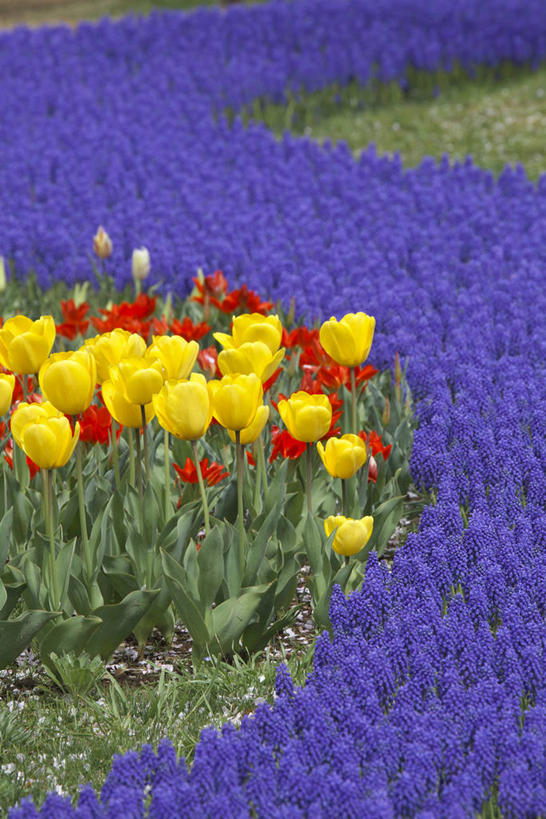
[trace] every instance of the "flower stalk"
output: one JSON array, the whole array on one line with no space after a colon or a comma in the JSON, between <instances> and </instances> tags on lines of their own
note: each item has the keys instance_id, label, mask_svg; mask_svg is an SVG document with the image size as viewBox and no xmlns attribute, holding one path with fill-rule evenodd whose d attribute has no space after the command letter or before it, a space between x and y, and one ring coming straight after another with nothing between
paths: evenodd
<instances>
[{"instance_id":1,"label":"flower stalk","mask_svg":"<svg viewBox=\"0 0 546 819\"><path fill-rule=\"evenodd\" d=\"M145 466L146 478L149 483L150 479L150 464L149 449L145 405L141 403L140 407L141 411L142 425L143 449L144 449L144 462Z\"/></svg>"},{"instance_id":2,"label":"flower stalk","mask_svg":"<svg viewBox=\"0 0 546 819\"><path fill-rule=\"evenodd\" d=\"M308 442L306 446L306 486L307 508L307 513L309 517L312 517L312 494L311 490L312 468L312 461L311 463L312 456L311 443Z\"/></svg>"},{"instance_id":3,"label":"flower stalk","mask_svg":"<svg viewBox=\"0 0 546 819\"><path fill-rule=\"evenodd\" d=\"M119 465L119 455L117 435L117 421L112 417L111 426L111 431L112 459L116 489L119 493L121 487L121 483Z\"/></svg>"},{"instance_id":4,"label":"flower stalk","mask_svg":"<svg viewBox=\"0 0 546 819\"><path fill-rule=\"evenodd\" d=\"M244 458L243 447L240 442L240 430L235 430L236 444L237 476L237 502L238 504L237 525L239 533L241 556L243 559L243 546L245 537L243 499L243 482Z\"/></svg>"},{"instance_id":5,"label":"flower stalk","mask_svg":"<svg viewBox=\"0 0 546 819\"><path fill-rule=\"evenodd\" d=\"M209 511L204 482L199 458L197 450L197 443L194 439L192 442L192 447L200 492L203 507L205 528L206 537L210 532L210 524Z\"/></svg>"}]
</instances>

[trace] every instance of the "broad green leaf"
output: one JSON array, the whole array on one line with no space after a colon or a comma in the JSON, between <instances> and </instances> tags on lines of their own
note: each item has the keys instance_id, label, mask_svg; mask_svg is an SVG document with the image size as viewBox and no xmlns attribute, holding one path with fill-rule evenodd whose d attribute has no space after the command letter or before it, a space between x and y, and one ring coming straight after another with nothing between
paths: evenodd
<instances>
[{"instance_id":1,"label":"broad green leaf","mask_svg":"<svg viewBox=\"0 0 546 819\"><path fill-rule=\"evenodd\" d=\"M59 656L72 652L81 653L86 647L87 641L92 634L101 624L100 617L77 615L59 622L51 627L40 642L40 658L45 662L48 655L53 651Z\"/></svg>"},{"instance_id":2,"label":"broad green leaf","mask_svg":"<svg viewBox=\"0 0 546 819\"><path fill-rule=\"evenodd\" d=\"M256 579L257 574L264 557L268 543L269 542L278 522L278 509L274 506L267 515L254 539L249 543L243 582L245 586L250 586L254 584Z\"/></svg>"},{"instance_id":3,"label":"broad green leaf","mask_svg":"<svg viewBox=\"0 0 546 819\"><path fill-rule=\"evenodd\" d=\"M163 566L168 587L175 607L183 623L191 634L193 640L201 649L209 643L210 635L206 623L206 612L199 602L193 599L188 588L186 572L183 567L174 560L166 552L162 551Z\"/></svg>"},{"instance_id":4,"label":"broad green leaf","mask_svg":"<svg viewBox=\"0 0 546 819\"><path fill-rule=\"evenodd\" d=\"M30 645L31 641L37 636L44 625L54 618L59 616L58 613L39 610L27 611L16 619L5 621L0 621L0 668L4 668L14 662L21 652Z\"/></svg>"},{"instance_id":5,"label":"broad green leaf","mask_svg":"<svg viewBox=\"0 0 546 819\"><path fill-rule=\"evenodd\" d=\"M224 578L226 582L229 597L237 597L241 588L245 559L245 552L247 552L247 536L245 530L242 542L237 528L227 523L224 532L225 555L224 570Z\"/></svg>"},{"instance_id":6,"label":"broad green leaf","mask_svg":"<svg viewBox=\"0 0 546 819\"><path fill-rule=\"evenodd\" d=\"M104 660L108 659L121 642L131 633L134 627L142 618L153 603L159 593L159 590L138 590L130 593L121 601L115 604L102 606L94 610L92 614L102 621L99 627L90 637L84 648L90 656L100 655Z\"/></svg>"},{"instance_id":7,"label":"broad green leaf","mask_svg":"<svg viewBox=\"0 0 546 819\"><path fill-rule=\"evenodd\" d=\"M10 537L13 524L13 508L10 507L4 514L0 523L0 567L3 567L8 559L9 555Z\"/></svg>"},{"instance_id":8,"label":"broad green leaf","mask_svg":"<svg viewBox=\"0 0 546 819\"><path fill-rule=\"evenodd\" d=\"M224 531L225 525L218 522L211 528L209 535L205 537L200 546L200 550L197 554L198 576L198 586L199 598L206 607L210 606L215 600L223 578L223 569Z\"/></svg>"},{"instance_id":9,"label":"broad green leaf","mask_svg":"<svg viewBox=\"0 0 546 819\"><path fill-rule=\"evenodd\" d=\"M365 549L355 556L362 561L367 559L367 554L373 549L377 550L379 557L383 554L389 539L392 535L403 513L404 496L396 496L386 501L374 510L374 523L372 535Z\"/></svg>"},{"instance_id":10,"label":"broad green leaf","mask_svg":"<svg viewBox=\"0 0 546 819\"><path fill-rule=\"evenodd\" d=\"M312 574L317 575L321 572L323 564L324 546L325 535L323 530L321 531L315 517L306 517L302 530L303 545L306 551Z\"/></svg>"},{"instance_id":11,"label":"broad green leaf","mask_svg":"<svg viewBox=\"0 0 546 819\"><path fill-rule=\"evenodd\" d=\"M227 655L233 652L235 643L249 624L255 613L261 598L268 586L264 584L246 590L238 597L226 600L212 611L212 630L215 640L222 653ZM214 643L208 648L212 651L216 651Z\"/></svg>"}]
</instances>

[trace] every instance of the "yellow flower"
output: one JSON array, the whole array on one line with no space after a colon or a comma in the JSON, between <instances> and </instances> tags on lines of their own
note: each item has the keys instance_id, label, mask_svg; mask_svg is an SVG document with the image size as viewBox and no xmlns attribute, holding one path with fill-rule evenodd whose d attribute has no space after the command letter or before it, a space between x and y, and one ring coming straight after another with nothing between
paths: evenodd
<instances>
[{"instance_id":1,"label":"yellow flower","mask_svg":"<svg viewBox=\"0 0 546 819\"><path fill-rule=\"evenodd\" d=\"M236 348L247 342L260 341L266 345L273 355L279 349L282 337L282 325L278 315L271 315L265 316L258 313L243 314L234 318L232 324L232 335L221 333L213 333L214 338L226 349Z\"/></svg>"},{"instance_id":2,"label":"yellow flower","mask_svg":"<svg viewBox=\"0 0 546 819\"><path fill-rule=\"evenodd\" d=\"M112 372L113 378L103 382L101 390L103 398L106 406L111 415L118 423L131 428L138 428L142 426L141 406L130 401L127 396L123 382L116 368L112 367ZM147 424L154 416L154 410L152 402L144 404L145 410L145 415Z\"/></svg>"},{"instance_id":3,"label":"yellow flower","mask_svg":"<svg viewBox=\"0 0 546 819\"><path fill-rule=\"evenodd\" d=\"M91 339L86 340L80 349L89 351L94 355L97 365L97 381L101 384L110 378L110 367L118 363L124 357L143 357L146 350L146 341L139 335L120 328L117 328L110 332L102 334Z\"/></svg>"},{"instance_id":4,"label":"yellow flower","mask_svg":"<svg viewBox=\"0 0 546 819\"><path fill-rule=\"evenodd\" d=\"M324 522L325 531L328 538L335 529L336 531L332 545L333 550L342 555L349 556L353 555L361 551L368 542L371 536L373 529L373 516L367 516L360 519L352 519L338 514L338 516L329 516Z\"/></svg>"},{"instance_id":5,"label":"yellow flower","mask_svg":"<svg viewBox=\"0 0 546 819\"><path fill-rule=\"evenodd\" d=\"M321 345L331 358L340 365L352 367L360 365L368 357L373 338L375 326L375 318L362 312L347 314L338 322L335 316L321 325L319 336Z\"/></svg>"},{"instance_id":6,"label":"yellow flower","mask_svg":"<svg viewBox=\"0 0 546 819\"><path fill-rule=\"evenodd\" d=\"M110 369L111 380L119 379L123 384L128 401L140 405L149 404L152 400L153 395L160 390L164 382L164 371L161 362L156 359L141 357L131 357L123 359L115 366Z\"/></svg>"},{"instance_id":7,"label":"yellow flower","mask_svg":"<svg viewBox=\"0 0 546 819\"><path fill-rule=\"evenodd\" d=\"M366 446L361 438L353 434L346 434L338 438L329 438L324 446L320 440L317 444L317 449L325 467L331 476L346 479L351 478L363 465L366 461Z\"/></svg>"},{"instance_id":8,"label":"yellow flower","mask_svg":"<svg viewBox=\"0 0 546 819\"><path fill-rule=\"evenodd\" d=\"M320 394L310 394L304 391L299 391L292 394L289 399L279 401L278 410L284 423L292 437L302 442L314 442L325 436L330 427L332 418L332 407L326 395Z\"/></svg>"},{"instance_id":9,"label":"yellow flower","mask_svg":"<svg viewBox=\"0 0 546 819\"><path fill-rule=\"evenodd\" d=\"M97 370L95 358L90 352L81 350L74 352L62 352L51 355L42 365L39 372L39 382L44 397L63 413L71 415L83 412L91 404L97 379Z\"/></svg>"},{"instance_id":10,"label":"yellow flower","mask_svg":"<svg viewBox=\"0 0 546 819\"><path fill-rule=\"evenodd\" d=\"M229 430L239 431L251 425L262 402L263 394L262 384L256 373L246 374L226 375L221 379L208 382L208 386L212 400L213 410L213 415L223 427Z\"/></svg>"},{"instance_id":11,"label":"yellow flower","mask_svg":"<svg viewBox=\"0 0 546 819\"><path fill-rule=\"evenodd\" d=\"M15 381L15 376L11 374L0 374L0 415L3 415L7 413L11 405Z\"/></svg>"},{"instance_id":12,"label":"yellow flower","mask_svg":"<svg viewBox=\"0 0 546 819\"><path fill-rule=\"evenodd\" d=\"M109 236L102 226L99 226L97 232L93 238L93 250L98 257L103 260L107 258L112 254L113 248L113 243Z\"/></svg>"},{"instance_id":13,"label":"yellow flower","mask_svg":"<svg viewBox=\"0 0 546 819\"><path fill-rule=\"evenodd\" d=\"M189 380L167 381L159 392L153 396L152 402L159 424L175 436L181 439L193 441L203 436L208 428L212 417L212 406L206 380L202 374L192 373Z\"/></svg>"},{"instance_id":14,"label":"yellow flower","mask_svg":"<svg viewBox=\"0 0 546 819\"><path fill-rule=\"evenodd\" d=\"M11 421L12 434L17 443L24 451L40 468L45 469L55 468L64 466L73 452L79 438L80 426L77 422L73 434L67 418L46 401L40 404L29 404L23 403L14 411Z\"/></svg>"},{"instance_id":15,"label":"yellow flower","mask_svg":"<svg viewBox=\"0 0 546 819\"><path fill-rule=\"evenodd\" d=\"M255 373L263 383L272 375L279 366L284 356L284 347L273 355L267 345L259 340L254 342L245 342L241 346L223 350L218 356L218 366L223 375L234 374L246 374Z\"/></svg>"},{"instance_id":16,"label":"yellow flower","mask_svg":"<svg viewBox=\"0 0 546 819\"><path fill-rule=\"evenodd\" d=\"M52 349L56 333L55 323L52 316L42 316L36 322L22 315L18 315L7 320L0 330L0 363L5 367L13 372L21 374L36 374Z\"/></svg>"},{"instance_id":17,"label":"yellow flower","mask_svg":"<svg viewBox=\"0 0 546 819\"><path fill-rule=\"evenodd\" d=\"M145 357L159 360L164 368L167 380L187 379L195 363L199 349L198 343L194 340L188 341L180 336L154 336L151 344L146 351Z\"/></svg>"},{"instance_id":18,"label":"yellow flower","mask_svg":"<svg viewBox=\"0 0 546 819\"><path fill-rule=\"evenodd\" d=\"M263 405L259 406L253 421L248 427L243 428L240 432L240 443L244 445L254 443L260 435L269 417L270 411L269 406ZM234 443L236 439L234 432L228 429L228 434Z\"/></svg>"}]
</instances>

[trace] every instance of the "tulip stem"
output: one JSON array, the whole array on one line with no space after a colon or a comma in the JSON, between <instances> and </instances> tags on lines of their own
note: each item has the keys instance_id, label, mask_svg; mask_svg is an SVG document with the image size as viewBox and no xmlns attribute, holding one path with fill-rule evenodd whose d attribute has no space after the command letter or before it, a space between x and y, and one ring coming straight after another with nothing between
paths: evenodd
<instances>
[{"instance_id":1,"label":"tulip stem","mask_svg":"<svg viewBox=\"0 0 546 819\"><path fill-rule=\"evenodd\" d=\"M307 442L306 447L306 464L307 468L306 485L307 507L308 516L312 518L312 503L311 480L312 472L311 461L312 455L311 444Z\"/></svg>"},{"instance_id":2,"label":"tulip stem","mask_svg":"<svg viewBox=\"0 0 546 819\"><path fill-rule=\"evenodd\" d=\"M258 455L259 444L256 440L253 447L253 452L257 465L255 482L254 489L254 497L253 504L256 511L261 511L261 507L258 509L261 499L261 487L262 465Z\"/></svg>"},{"instance_id":3,"label":"tulip stem","mask_svg":"<svg viewBox=\"0 0 546 819\"><path fill-rule=\"evenodd\" d=\"M133 428L127 428L127 433L129 449L129 482L131 485L136 487L135 478L135 456L134 447Z\"/></svg>"},{"instance_id":4,"label":"tulip stem","mask_svg":"<svg viewBox=\"0 0 546 819\"><path fill-rule=\"evenodd\" d=\"M47 525L49 540L49 559L51 588L50 593L50 601L53 611L57 610L60 606L60 595L58 590L56 570L56 555L54 537L53 493L53 475L49 469L43 469L43 476L44 490L46 493L46 501L48 513L47 516Z\"/></svg>"},{"instance_id":5,"label":"tulip stem","mask_svg":"<svg viewBox=\"0 0 546 819\"><path fill-rule=\"evenodd\" d=\"M210 525L208 504L206 494L204 482L201 468L197 450L197 442L193 439L192 444L195 465L197 474L200 492L202 501L204 515L205 531L207 537L210 532Z\"/></svg>"},{"instance_id":6,"label":"tulip stem","mask_svg":"<svg viewBox=\"0 0 546 819\"><path fill-rule=\"evenodd\" d=\"M237 472L237 488L238 510L237 521L239 533L240 545L240 552L242 562L244 557L243 546L245 537L244 522L243 497L243 480L244 470L243 447L240 442L240 430L235 430L236 444ZM240 569L244 570L244 561Z\"/></svg>"},{"instance_id":7,"label":"tulip stem","mask_svg":"<svg viewBox=\"0 0 546 819\"><path fill-rule=\"evenodd\" d=\"M261 433L258 439L258 459L260 464L264 493L267 493L268 489L267 476L264 448L264 443L263 438Z\"/></svg>"},{"instance_id":8,"label":"tulip stem","mask_svg":"<svg viewBox=\"0 0 546 819\"><path fill-rule=\"evenodd\" d=\"M90 582L92 573L91 557L89 553L89 545L86 520L84 496L83 471L82 466L82 454L81 449L83 442L79 439L76 448L76 466L77 478L78 500L80 524L84 561L88 582ZM73 415L74 427L77 421L77 417Z\"/></svg>"},{"instance_id":9,"label":"tulip stem","mask_svg":"<svg viewBox=\"0 0 546 819\"><path fill-rule=\"evenodd\" d=\"M166 523L169 519L171 514L170 479L170 461L169 438L169 433L167 429L164 429L164 488L165 510L165 517Z\"/></svg>"},{"instance_id":10,"label":"tulip stem","mask_svg":"<svg viewBox=\"0 0 546 819\"><path fill-rule=\"evenodd\" d=\"M147 427L145 405L141 404L142 432L144 448L144 460L145 464L146 478L149 483L150 480L150 462L148 442Z\"/></svg>"},{"instance_id":11,"label":"tulip stem","mask_svg":"<svg viewBox=\"0 0 546 819\"><path fill-rule=\"evenodd\" d=\"M345 479L340 478L341 482L342 494L342 515L346 517L347 511L347 488Z\"/></svg>"},{"instance_id":12,"label":"tulip stem","mask_svg":"<svg viewBox=\"0 0 546 819\"><path fill-rule=\"evenodd\" d=\"M119 493L121 484L119 466L119 457L117 435L118 426L116 420L112 417L111 428L111 434L112 456L116 489Z\"/></svg>"},{"instance_id":13,"label":"tulip stem","mask_svg":"<svg viewBox=\"0 0 546 819\"><path fill-rule=\"evenodd\" d=\"M357 435L357 397L356 388L355 367L350 367L351 390L352 400L352 430L353 434Z\"/></svg>"},{"instance_id":14,"label":"tulip stem","mask_svg":"<svg viewBox=\"0 0 546 819\"><path fill-rule=\"evenodd\" d=\"M137 481L137 485L139 501L139 506L141 522L141 531L143 531L143 490L142 471L141 454L140 431L137 427L136 432L136 459Z\"/></svg>"}]
</instances>

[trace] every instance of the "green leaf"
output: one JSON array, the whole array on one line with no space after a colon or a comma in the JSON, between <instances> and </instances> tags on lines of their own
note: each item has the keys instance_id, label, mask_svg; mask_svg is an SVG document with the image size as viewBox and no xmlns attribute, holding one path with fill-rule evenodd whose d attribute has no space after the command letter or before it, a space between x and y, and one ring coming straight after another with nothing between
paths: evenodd
<instances>
[{"instance_id":1,"label":"green leaf","mask_svg":"<svg viewBox=\"0 0 546 819\"><path fill-rule=\"evenodd\" d=\"M198 576L198 585L199 597L204 606L208 607L214 602L223 578L224 525L218 522L211 529L209 535L205 537L200 546L200 550L197 554Z\"/></svg>"},{"instance_id":2,"label":"green leaf","mask_svg":"<svg viewBox=\"0 0 546 819\"><path fill-rule=\"evenodd\" d=\"M90 614L92 607L86 587L78 577L71 575L69 579L68 592L69 600L77 614L80 614L85 616Z\"/></svg>"},{"instance_id":3,"label":"green leaf","mask_svg":"<svg viewBox=\"0 0 546 819\"><path fill-rule=\"evenodd\" d=\"M0 578L0 611L2 610L5 605L7 601L7 591L3 583Z\"/></svg>"},{"instance_id":4,"label":"green leaf","mask_svg":"<svg viewBox=\"0 0 546 819\"><path fill-rule=\"evenodd\" d=\"M78 615L61 621L51 627L40 642L40 656L43 662L47 662L47 656L54 651L58 656L72 652L79 653L83 651L89 638L102 622L98 617Z\"/></svg>"},{"instance_id":5,"label":"green leaf","mask_svg":"<svg viewBox=\"0 0 546 819\"><path fill-rule=\"evenodd\" d=\"M229 597L236 597L241 589L242 579L242 567L244 564L244 553L248 553L247 544L247 536L245 530L243 543L241 541L238 529L226 522L224 532L225 555L224 572L224 578L226 582Z\"/></svg>"},{"instance_id":6,"label":"green leaf","mask_svg":"<svg viewBox=\"0 0 546 819\"><path fill-rule=\"evenodd\" d=\"M27 558L23 562L21 567L27 584L24 594L27 604L30 609L43 609L47 602L47 590L43 584L40 569L31 560Z\"/></svg>"},{"instance_id":7,"label":"green leaf","mask_svg":"<svg viewBox=\"0 0 546 819\"><path fill-rule=\"evenodd\" d=\"M212 611L212 631L222 653L226 655L233 653L234 645L250 622L258 607L261 597L268 587L265 583L246 590L241 596L227 599ZM214 644L209 645L209 650L216 652Z\"/></svg>"},{"instance_id":8,"label":"green leaf","mask_svg":"<svg viewBox=\"0 0 546 819\"><path fill-rule=\"evenodd\" d=\"M387 500L374 510L374 523L372 535L365 549L356 556L361 561L365 560L372 548L376 550L379 556L383 554L389 539L392 535L403 513L404 496L396 496Z\"/></svg>"},{"instance_id":9,"label":"green leaf","mask_svg":"<svg viewBox=\"0 0 546 819\"><path fill-rule=\"evenodd\" d=\"M286 493L287 481L287 473L288 463L286 460L282 462L273 479L269 484L265 497L264 512L266 516L273 510L279 510L283 505Z\"/></svg>"},{"instance_id":10,"label":"green leaf","mask_svg":"<svg viewBox=\"0 0 546 819\"><path fill-rule=\"evenodd\" d=\"M76 540L75 538L62 547L57 555L55 563L55 570L57 578L57 587L59 588L61 596L60 599L63 603L63 609L65 605L65 599L67 594L70 577L72 563L75 550Z\"/></svg>"},{"instance_id":11,"label":"green leaf","mask_svg":"<svg viewBox=\"0 0 546 819\"><path fill-rule=\"evenodd\" d=\"M172 637L174 630L174 617L172 613L171 600L171 595L166 581L163 577L163 583L157 596L148 610L145 614L133 628L133 632L138 642L139 648L144 647L154 627L159 628L166 637L170 633ZM170 618L167 613L170 612Z\"/></svg>"},{"instance_id":12,"label":"green leaf","mask_svg":"<svg viewBox=\"0 0 546 819\"><path fill-rule=\"evenodd\" d=\"M274 506L267 515L258 532L249 545L248 550L243 585L250 586L255 583L257 575L265 554L267 545L278 522L278 509Z\"/></svg>"},{"instance_id":13,"label":"green leaf","mask_svg":"<svg viewBox=\"0 0 546 819\"><path fill-rule=\"evenodd\" d=\"M162 551L162 561L168 587L175 607L180 616L183 623L190 633L194 642L198 647L199 654L209 642L210 637L206 622L206 613L200 603L193 599L188 588L187 576L183 567L164 551Z\"/></svg>"},{"instance_id":14,"label":"green leaf","mask_svg":"<svg viewBox=\"0 0 546 819\"><path fill-rule=\"evenodd\" d=\"M249 653L259 651L267 645L274 635L293 624L301 607L302 606L295 606L287 611L282 617L274 621L269 627L264 630L264 623L251 623L245 630L242 636L242 642L244 647Z\"/></svg>"},{"instance_id":15,"label":"green leaf","mask_svg":"<svg viewBox=\"0 0 546 819\"><path fill-rule=\"evenodd\" d=\"M59 616L58 613L39 610L34 610L25 613L15 619L6 621L0 621L0 668L4 668L13 662L38 634L45 624L54 618Z\"/></svg>"},{"instance_id":16,"label":"green leaf","mask_svg":"<svg viewBox=\"0 0 546 819\"><path fill-rule=\"evenodd\" d=\"M146 486L144 491L143 514L144 530L143 535L145 546L148 550L155 545L157 538L160 516L160 502L157 500L151 480Z\"/></svg>"},{"instance_id":17,"label":"green leaf","mask_svg":"<svg viewBox=\"0 0 546 819\"><path fill-rule=\"evenodd\" d=\"M94 610L92 614L102 621L100 626L90 637L85 646L86 652L91 656L100 655L104 660L108 659L117 647L132 631L134 627L142 618L151 606L159 593L159 590L138 590L130 593L120 602L115 604L102 606Z\"/></svg>"},{"instance_id":18,"label":"green leaf","mask_svg":"<svg viewBox=\"0 0 546 819\"><path fill-rule=\"evenodd\" d=\"M11 506L4 514L0 523L0 567L3 567L9 556L10 536L13 524L13 509Z\"/></svg>"},{"instance_id":19,"label":"green leaf","mask_svg":"<svg viewBox=\"0 0 546 819\"><path fill-rule=\"evenodd\" d=\"M311 570L314 575L318 575L322 570L323 562L324 546L322 533L315 518L307 516L302 527L302 537Z\"/></svg>"},{"instance_id":20,"label":"green leaf","mask_svg":"<svg viewBox=\"0 0 546 819\"><path fill-rule=\"evenodd\" d=\"M3 606L0 610L0 620L7 619L26 587L26 583L23 575L21 571L11 564L7 564L2 573L2 583L7 596Z\"/></svg>"}]
</instances>

